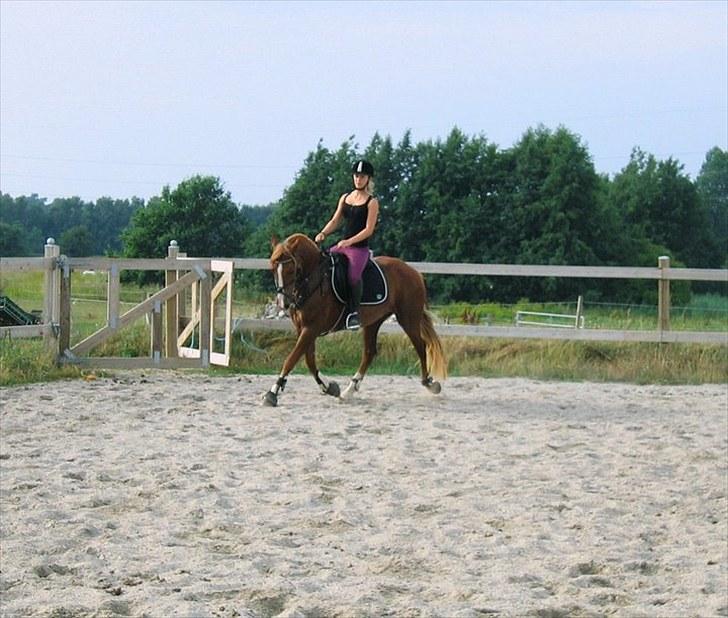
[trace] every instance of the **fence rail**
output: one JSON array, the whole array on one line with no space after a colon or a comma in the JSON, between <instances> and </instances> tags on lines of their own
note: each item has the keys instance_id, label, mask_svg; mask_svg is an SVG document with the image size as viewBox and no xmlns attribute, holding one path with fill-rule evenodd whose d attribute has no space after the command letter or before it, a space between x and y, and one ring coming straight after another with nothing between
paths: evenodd
<instances>
[{"instance_id":1,"label":"fence rail","mask_svg":"<svg viewBox=\"0 0 728 618\"><path fill-rule=\"evenodd\" d=\"M700 343L728 345L728 333L705 331L661 331L594 329L555 329L547 327L489 326L457 324L435 324L438 335L465 337L480 337L514 339L544 339L590 341L633 342L674 343ZM264 331L295 331L294 326L289 319L271 319L243 318L236 321L237 330ZM403 332L396 322L383 324L379 332L394 334Z\"/></svg>"},{"instance_id":2,"label":"fence rail","mask_svg":"<svg viewBox=\"0 0 728 618\"><path fill-rule=\"evenodd\" d=\"M172 241L166 259L123 259L102 257L70 258L60 255L60 249L50 238L43 258L0 258L0 273L41 271L45 273L43 316L41 325L0 327L0 337L42 336L58 348L59 356L91 364L95 359L74 357L70 348L70 293L72 272L90 270L107 272L109 280L108 321L105 327L73 348L78 352L87 352L99 341L108 338L109 333L146 313L151 314L154 327L152 359L103 359L106 366L190 366L192 358L180 358L177 328L176 295L185 282L200 282L201 315L210 310L210 278L215 262L228 261L237 270L258 270L270 268L269 260L260 258L187 258ZM437 333L447 336L607 341L633 341L675 343L703 343L728 345L728 332L674 331L670 329L670 281L713 281L728 283L728 269L671 268L668 257L658 258L658 267L622 267L408 262L422 274L455 275L577 278L602 278L656 280L658 288L658 318L655 330L614 330L579 328L559 329L535 326L496 326L436 324ZM119 274L121 270L163 271L167 273L167 287L126 314L119 315ZM236 320L236 327L248 330L292 330L291 320L278 320L245 318ZM402 332L397 323L384 323L382 332ZM204 318L203 327L209 330L209 318ZM201 363L205 363L205 350L201 350ZM167 323L162 327L163 313Z\"/></svg>"}]
</instances>

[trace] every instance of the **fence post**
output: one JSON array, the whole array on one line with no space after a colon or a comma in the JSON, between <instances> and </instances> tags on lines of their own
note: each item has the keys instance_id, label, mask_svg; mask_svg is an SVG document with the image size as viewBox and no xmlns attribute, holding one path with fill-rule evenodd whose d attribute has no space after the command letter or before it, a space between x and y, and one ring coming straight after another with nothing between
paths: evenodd
<instances>
[{"instance_id":1,"label":"fence post","mask_svg":"<svg viewBox=\"0 0 728 618\"><path fill-rule=\"evenodd\" d=\"M200 353L201 367L206 368L210 366L211 336L211 303L212 281L212 270L204 271L204 277L200 279L199 283L200 289L200 341L199 345Z\"/></svg>"},{"instance_id":2,"label":"fence post","mask_svg":"<svg viewBox=\"0 0 728 618\"><path fill-rule=\"evenodd\" d=\"M119 325L120 309L120 271L117 263L112 263L109 269L107 279L107 322L109 327L113 330L117 329Z\"/></svg>"},{"instance_id":3,"label":"fence post","mask_svg":"<svg viewBox=\"0 0 728 618\"><path fill-rule=\"evenodd\" d=\"M177 343L179 332L179 295L176 295L165 302L165 355L169 358L177 358L179 355ZM165 288L178 280L178 270L165 270ZM168 259L177 259L179 256L179 248L176 240L171 240L168 249Z\"/></svg>"},{"instance_id":4,"label":"fence post","mask_svg":"<svg viewBox=\"0 0 728 618\"><path fill-rule=\"evenodd\" d=\"M44 257L54 259L52 266L47 266L44 275L44 290L43 323L48 327L44 332L43 336L46 346L53 347L58 334L57 330L59 321L60 293L60 280L57 260L60 255L60 247L55 244L54 238L48 238L44 250Z\"/></svg>"},{"instance_id":5,"label":"fence post","mask_svg":"<svg viewBox=\"0 0 728 618\"><path fill-rule=\"evenodd\" d=\"M661 331L670 331L670 280L665 278L665 273L670 267L670 258L667 256L660 256L658 259L658 265L661 271L661 278L658 282L658 329Z\"/></svg>"},{"instance_id":6,"label":"fence post","mask_svg":"<svg viewBox=\"0 0 728 618\"><path fill-rule=\"evenodd\" d=\"M577 305L575 319L575 328L583 328L583 296L579 294L577 301Z\"/></svg>"},{"instance_id":7,"label":"fence post","mask_svg":"<svg viewBox=\"0 0 728 618\"><path fill-rule=\"evenodd\" d=\"M153 365L158 366L161 362L163 330L162 309L161 302L157 301L154 305L153 311L151 313L151 353Z\"/></svg>"},{"instance_id":8,"label":"fence post","mask_svg":"<svg viewBox=\"0 0 728 618\"><path fill-rule=\"evenodd\" d=\"M68 263L66 256L59 256L59 265L63 271L60 274L59 315L58 359L62 359L70 349L71 309L71 269Z\"/></svg>"}]
</instances>

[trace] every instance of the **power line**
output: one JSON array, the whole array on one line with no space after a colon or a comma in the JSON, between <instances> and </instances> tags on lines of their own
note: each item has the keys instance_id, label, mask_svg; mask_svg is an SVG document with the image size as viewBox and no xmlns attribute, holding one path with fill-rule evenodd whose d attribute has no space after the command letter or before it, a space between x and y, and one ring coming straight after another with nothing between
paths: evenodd
<instances>
[{"instance_id":1,"label":"power line","mask_svg":"<svg viewBox=\"0 0 728 618\"><path fill-rule=\"evenodd\" d=\"M9 154L0 154L0 159L5 158L57 162L87 163L92 164L148 167L192 167L215 168L250 169L298 169L299 166L287 165L234 164L213 164L191 163L172 163L150 162L112 161L41 156L33 156Z\"/></svg>"},{"instance_id":2,"label":"power line","mask_svg":"<svg viewBox=\"0 0 728 618\"><path fill-rule=\"evenodd\" d=\"M0 171L0 177L13 177L32 178L46 180L55 180L81 182L100 183L142 184L159 186L167 183L163 181L149 181L141 180L113 179L66 177L4 172ZM235 187L248 188L280 188L279 184L243 184L233 183Z\"/></svg>"},{"instance_id":3,"label":"power line","mask_svg":"<svg viewBox=\"0 0 728 618\"><path fill-rule=\"evenodd\" d=\"M299 169L300 166L288 165L232 164L173 163L118 161L109 161L90 159L84 159L6 154L0 154L0 159L7 158L38 161L84 163L103 165L134 166L143 167L173 167L206 168L245 169ZM666 153L649 153L657 157L672 156L699 155L706 153L702 151L682 151ZM593 160L623 159L626 155L593 156ZM7 173L4 175L19 175Z\"/></svg>"}]
</instances>

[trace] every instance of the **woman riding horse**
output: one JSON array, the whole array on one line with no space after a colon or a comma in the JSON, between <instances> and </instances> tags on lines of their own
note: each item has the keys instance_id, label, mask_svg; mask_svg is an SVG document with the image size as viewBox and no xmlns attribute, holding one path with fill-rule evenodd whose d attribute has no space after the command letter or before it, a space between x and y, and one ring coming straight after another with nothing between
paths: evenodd
<instances>
[{"instance_id":1,"label":"woman riding horse","mask_svg":"<svg viewBox=\"0 0 728 618\"><path fill-rule=\"evenodd\" d=\"M343 220L345 224L344 238L331 248L331 252L343 254L348 260L348 277L351 293L349 312L346 321L346 329L357 330L361 324L358 311L363 289L362 274L369 258L369 240L372 236L377 222L379 207L378 200L370 194L370 183L375 171L372 164L364 160L359 160L353 164L352 169L354 190L341 196L333 216L315 238L317 245L339 227Z\"/></svg>"},{"instance_id":2,"label":"woman riding horse","mask_svg":"<svg viewBox=\"0 0 728 618\"><path fill-rule=\"evenodd\" d=\"M431 377L446 378L447 364L442 345L426 307L426 289L421 274L401 260L390 257L378 257L375 261L386 277L388 294L383 301L375 305L365 305L360 310L364 344L364 348L359 368L342 394L336 382L326 380L320 373L316 364L315 351L316 338L337 329L345 309L332 290L331 260L311 239L302 234L294 234L282 242L273 241L273 249L270 260L278 292L279 306L290 309L290 315L298 334L296 344L285 360L277 381L263 397L264 405L277 406L279 393L284 389L288 375L304 354L308 368L324 394L346 398L358 391L365 374L377 352L377 338L380 327L389 316L394 315L414 346L420 361L422 384L432 393L439 393L442 386Z\"/></svg>"}]
</instances>

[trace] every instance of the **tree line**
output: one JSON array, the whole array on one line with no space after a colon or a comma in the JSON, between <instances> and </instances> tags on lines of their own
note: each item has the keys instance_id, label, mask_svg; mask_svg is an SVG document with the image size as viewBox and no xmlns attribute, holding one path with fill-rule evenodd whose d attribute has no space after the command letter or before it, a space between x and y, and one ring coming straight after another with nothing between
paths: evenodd
<instances>
[{"instance_id":1,"label":"tree line","mask_svg":"<svg viewBox=\"0 0 728 618\"><path fill-rule=\"evenodd\" d=\"M87 202L77 197L53 199L50 203L37 195L13 197L3 193L0 197L0 256L29 256L41 254L47 238L52 237L63 249L66 254L73 256L104 255L117 255L124 250L120 234L129 224L134 212L144 206L144 200L138 198L124 199L100 198L95 202Z\"/></svg>"},{"instance_id":2,"label":"tree line","mask_svg":"<svg viewBox=\"0 0 728 618\"><path fill-rule=\"evenodd\" d=\"M658 255L670 255L673 265L706 268L728 267L728 152L716 147L708 152L698 177L693 182L675 158L661 159L635 148L627 165L612 178L597 173L587 147L577 135L562 127L552 131L542 126L530 129L510 149L500 149L482 136L467 136L455 128L446 139L413 143L408 132L397 145L388 137L375 136L367 147L359 151L352 138L333 151L319 143L286 191L265 226L257 230L248 246L255 255L264 254L271 231L283 236L298 230L312 236L327 222L341 193L351 190L350 162L361 156L371 161L376 171L374 192L380 199L380 221L371 246L376 254L393 255L410 261L656 267ZM428 286L434 298L466 300L573 299L580 293L588 297L651 302L656 293L651 282L508 277L429 276Z\"/></svg>"},{"instance_id":3,"label":"tree line","mask_svg":"<svg viewBox=\"0 0 728 618\"><path fill-rule=\"evenodd\" d=\"M413 143L408 131L398 143L377 134L363 150L350 138L334 151L318 143L278 202L262 207L235 205L220 178L195 176L147 201L99 199L94 205L75 198L54 200L49 204L37 196L13 198L4 194L0 203L0 255L37 254L46 236L55 236L65 253L158 257L165 254L169 241L175 238L189 255L266 257L271 236L302 232L312 237L330 217L340 195L351 188L350 162L362 156L372 162L376 171L374 192L380 200L380 220L371 246L375 254L396 256L409 261L612 266L656 266L658 255L670 255L674 266L728 268L728 152L717 147L710 150L697 177L692 180L677 159L658 160L655 156L635 148L626 167L612 177L597 173L587 147L578 136L562 126L553 131L542 126L528 129L512 147L503 150L483 136L469 136L454 128L446 138ZM433 297L454 300L570 299L581 293L589 297L640 300L655 294L648 282L500 277L428 276L428 286ZM247 285L264 285L265 275L244 276Z\"/></svg>"}]
</instances>

